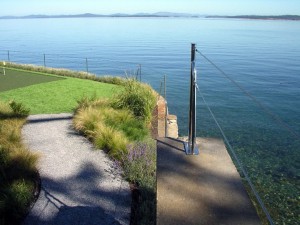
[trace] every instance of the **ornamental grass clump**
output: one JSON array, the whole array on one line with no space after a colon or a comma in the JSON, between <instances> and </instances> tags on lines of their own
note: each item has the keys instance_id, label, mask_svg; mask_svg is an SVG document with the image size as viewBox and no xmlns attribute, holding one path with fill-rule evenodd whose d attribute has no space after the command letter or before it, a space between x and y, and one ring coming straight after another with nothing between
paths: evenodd
<instances>
[{"instance_id":1,"label":"ornamental grass clump","mask_svg":"<svg viewBox=\"0 0 300 225\"><path fill-rule=\"evenodd\" d=\"M0 225L11 225L20 223L20 221L27 212L28 208L34 197L35 185L38 178L36 164L37 166L38 155L32 153L23 145L21 135L21 129L26 121L25 117L28 111L23 105L12 101L10 104L0 102Z\"/></svg>"},{"instance_id":2,"label":"ornamental grass clump","mask_svg":"<svg viewBox=\"0 0 300 225\"><path fill-rule=\"evenodd\" d=\"M88 108L83 108L78 110L78 111L75 115L73 120L75 129L81 132L91 140L93 141L95 139L96 131L98 127L98 121L99 123L102 121L103 117L100 110L98 110L92 107L86 107Z\"/></svg>"},{"instance_id":3,"label":"ornamental grass clump","mask_svg":"<svg viewBox=\"0 0 300 225\"><path fill-rule=\"evenodd\" d=\"M27 117L29 114L30 110L27 108L21 103L16 102L13 100L11 100L8 104L3 102L0 102L0 117L4 119L5 118Z\"/></svg>"},{"instance_id":4,"label":"ornamental grass clump","mask_svg":"<svg viewBox=\"0 0 300 225\"><path fill-rule=\"evenodd\" d=\"M75 129L81 132L94 142L95 146L100 149L107 151L109 155L116 159L120 159L122 154L127 152L126 144L133 142L142 140L149 135L149 131L143 120L137 119L129 109L116 109L112 107L112 103L108 100L90 99L83 98L79 103L73 120Z\"/></svg>"},{"instance_id":5,"label":"ornamental grass clump","mask_svg":"<svg viewBox=\"0 0 300 225\"><path fill-rule=\"evenodd\" d=\"M94 141L97 148L107 150L110 156L118 160L120 160L122 155L123 154L127 151L126 146L129 141L128 140L128 139L123 132L117 130L111 127L104 125L100 124L102 125L99 125L97 130L95 134L95 141Z\"/></svg>"},{"instance_id":6,"label":"ornamental grass clump","mask_svg":"<svg viewBox=\"0 0 300 225\"><path fill-rule=\"evenodd\" d=\"M155 141L150 138L150 123L152 119L152 113L156 103L157 95L149 85L140 83L133 79L127 79L122 88L114 97L113 100L100 101L95 98L84 98L78 101L79 105L76 109L74 119L74 127L88 137L98 149L106 150L110 156L116 160L116 164L123 172L126 179L133 184L138 192L138 203L133 203L134 210L132 216L133 224L149 225L155 224L156 218L156 203L155 199L156 185L156 148Z\"/></svg>"},{"instance_id":7,"label":"ornamental grass clump","mask_svg":"<svg viewBox=\"0 0 300 225\"><path fill-rule=\"evenodd\" d=\"M113 107L119 109L128 109L132 111L135 117L143 120L148 123L150 122L152 117L152 113L156 103L157 95L154 91L149 85L145 84L139 82L134 79L128 79L124 85L124 90L116 95L112 103Z\"/></svg>"}]
</instances>

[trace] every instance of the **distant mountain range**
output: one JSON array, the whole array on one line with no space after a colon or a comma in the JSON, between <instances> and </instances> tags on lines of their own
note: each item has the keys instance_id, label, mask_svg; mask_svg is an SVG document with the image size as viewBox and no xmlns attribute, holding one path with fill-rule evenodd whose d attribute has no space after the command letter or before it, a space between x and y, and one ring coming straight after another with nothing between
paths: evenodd
<instances>
[{"instance_id":1,"label":"distant mountain range","mask_svg":"<svg viewBox=\"0 0 300 225\"><path fill-rule=\"evenodd\" d=\"M300 16L296 15L285 15L271 16L267 16L249 15L242 15L238 16L206 16L206 18L225 18L242 19L252 19L269 20L300 20Z\"/></svg>"},{"instance_id":2,"label":"distant mountain range","mask_svg":"<svg viewBox=\"0 0 300 225\"><path fill-rule=\"evenodd\" d=\"M0 17L0 19L26 19L45 18L86 18L105 17L205 17L195 14L180 13L162 12L159 12L155 13L143 13L131 14L127 14L119 13L106 15L100 14L95 14L87 13L83 14L67 15L37 15L19 16L4 16Z\"/></svg>"},{"instance_id":3,"label":"distant mountain range","mask_svg":"<svg viewBox=\"0 0 300 225\"><path fill-rule=\"evenodd\" d=\"M267 16L250 15L230 16L222 16L214 15L216 16L211 16L196 14L181 13L163 12L159 12L155 13L145 13L129 14L119 13L106 15L100 14L95 14L87 13L83 14L67 15L39 15L17 16L0 16L0 19L22 19L51 18L86 18L109 17L176 17L197 18L221 18L244 19L252 19L275 20L300 20L300 16L296 15L289 15Z\"/></svg>"}]
</instances>

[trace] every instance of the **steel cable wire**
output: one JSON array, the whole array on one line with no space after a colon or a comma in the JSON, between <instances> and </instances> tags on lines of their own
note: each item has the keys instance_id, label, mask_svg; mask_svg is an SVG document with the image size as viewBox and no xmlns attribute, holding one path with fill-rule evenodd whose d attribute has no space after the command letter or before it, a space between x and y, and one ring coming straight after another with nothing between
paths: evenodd
<instances>
[{"instance_id":1,"label":"steel cable wire","mask_svg":"<svg viewBox=\"0 0 300 225\"><path fill-rule=\"evenodd\" d=\"M247 96L253 101L266 113L279 125L290 132L296 139L300 140L300 135L295 131L287 124L282 120L281 121L280 117L275 114L268 108L264 105L252 95L244 88L240 85L234 80L230 77L219 67L212 61L208 58L202 53L198 50L195 51L198 53L206 60L218 70L223 76L229 80L237 87Z\"/></svg>"},{"instance_id":2,"label":"steel cable wire","mask_svg":"<svg viewBox=\"0 0 300 225\"><path fill-rule=\"evenodd\" d=\"M211 115L218 128L222 135L225 142L229 148L232 154L243 174L256 198L261 207L265 214L268 220L271 225L274 225L274 223L270 215L261 198L255 188L242 163L239 159L230 143L227 138L222 128L219 123L214 114L207 103L200 89L198 89L198 91L204 103Z\"/></svg>"}]
</instances>

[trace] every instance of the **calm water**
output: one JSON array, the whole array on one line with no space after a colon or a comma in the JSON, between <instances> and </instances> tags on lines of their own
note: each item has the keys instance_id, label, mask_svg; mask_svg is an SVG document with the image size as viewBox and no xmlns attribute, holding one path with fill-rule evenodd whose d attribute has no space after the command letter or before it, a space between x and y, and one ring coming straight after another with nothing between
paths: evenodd
<instances>
[{"instance_id":1,"label":"calm water","mask_svg":"<svg viewBox=\"0 0 300 225\"><path fill-rule=\"evenodd\" d=\"M11 61L43 65L45 56L47 67L61 67L85 71L87 58L89 71L100 75L107 74L119 75L134 74L140 63L142 67L142 80L149 83L159 92L163 75L167 75L167 97L170 113L178 115L180 134L187 135L190 58L190 43L197 43L197 48L221 68L224 72L255 97L277 117L289 126L287 130L248 97L197 53L196 65L198 73L198 85L232 145L246 168L277 224L296 224L300 219L299 201L300 127L300 22L294 21L234 20L226 19L146 18L89 18L87 19L44 19L22 20L0 20L0 60L7 60L8 56L7 49ZM197 131L199 136L221 136L204 105L202 99L197 97ZM291 130L297 135L292 135Z\"/></svg>"}]
</instances>

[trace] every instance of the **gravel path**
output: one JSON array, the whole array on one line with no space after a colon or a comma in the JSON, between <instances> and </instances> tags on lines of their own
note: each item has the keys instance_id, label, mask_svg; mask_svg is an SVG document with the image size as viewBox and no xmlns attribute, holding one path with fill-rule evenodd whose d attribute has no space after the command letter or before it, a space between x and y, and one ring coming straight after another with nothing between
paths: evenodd
<instances>
[{"instance_id":1,"label":"gravel path","mask_svg":"<svg viewBox=\"0 0 300 225\"><path fill-rule=\"evenodd\" d=\"M72 114L56 114L54 115L37 115L29 116L28 122L23 129L23 138L31 150L40 153L39 170L42 182L40 196L22 225L54 225L58 224L73 225L129 224L130 214L131 195L128 183L123 180L118 172L113 169L113 164L103 151L94 151L93 146L83 137L79 135L72 128Z\"/></svg>"}]
</instances>

